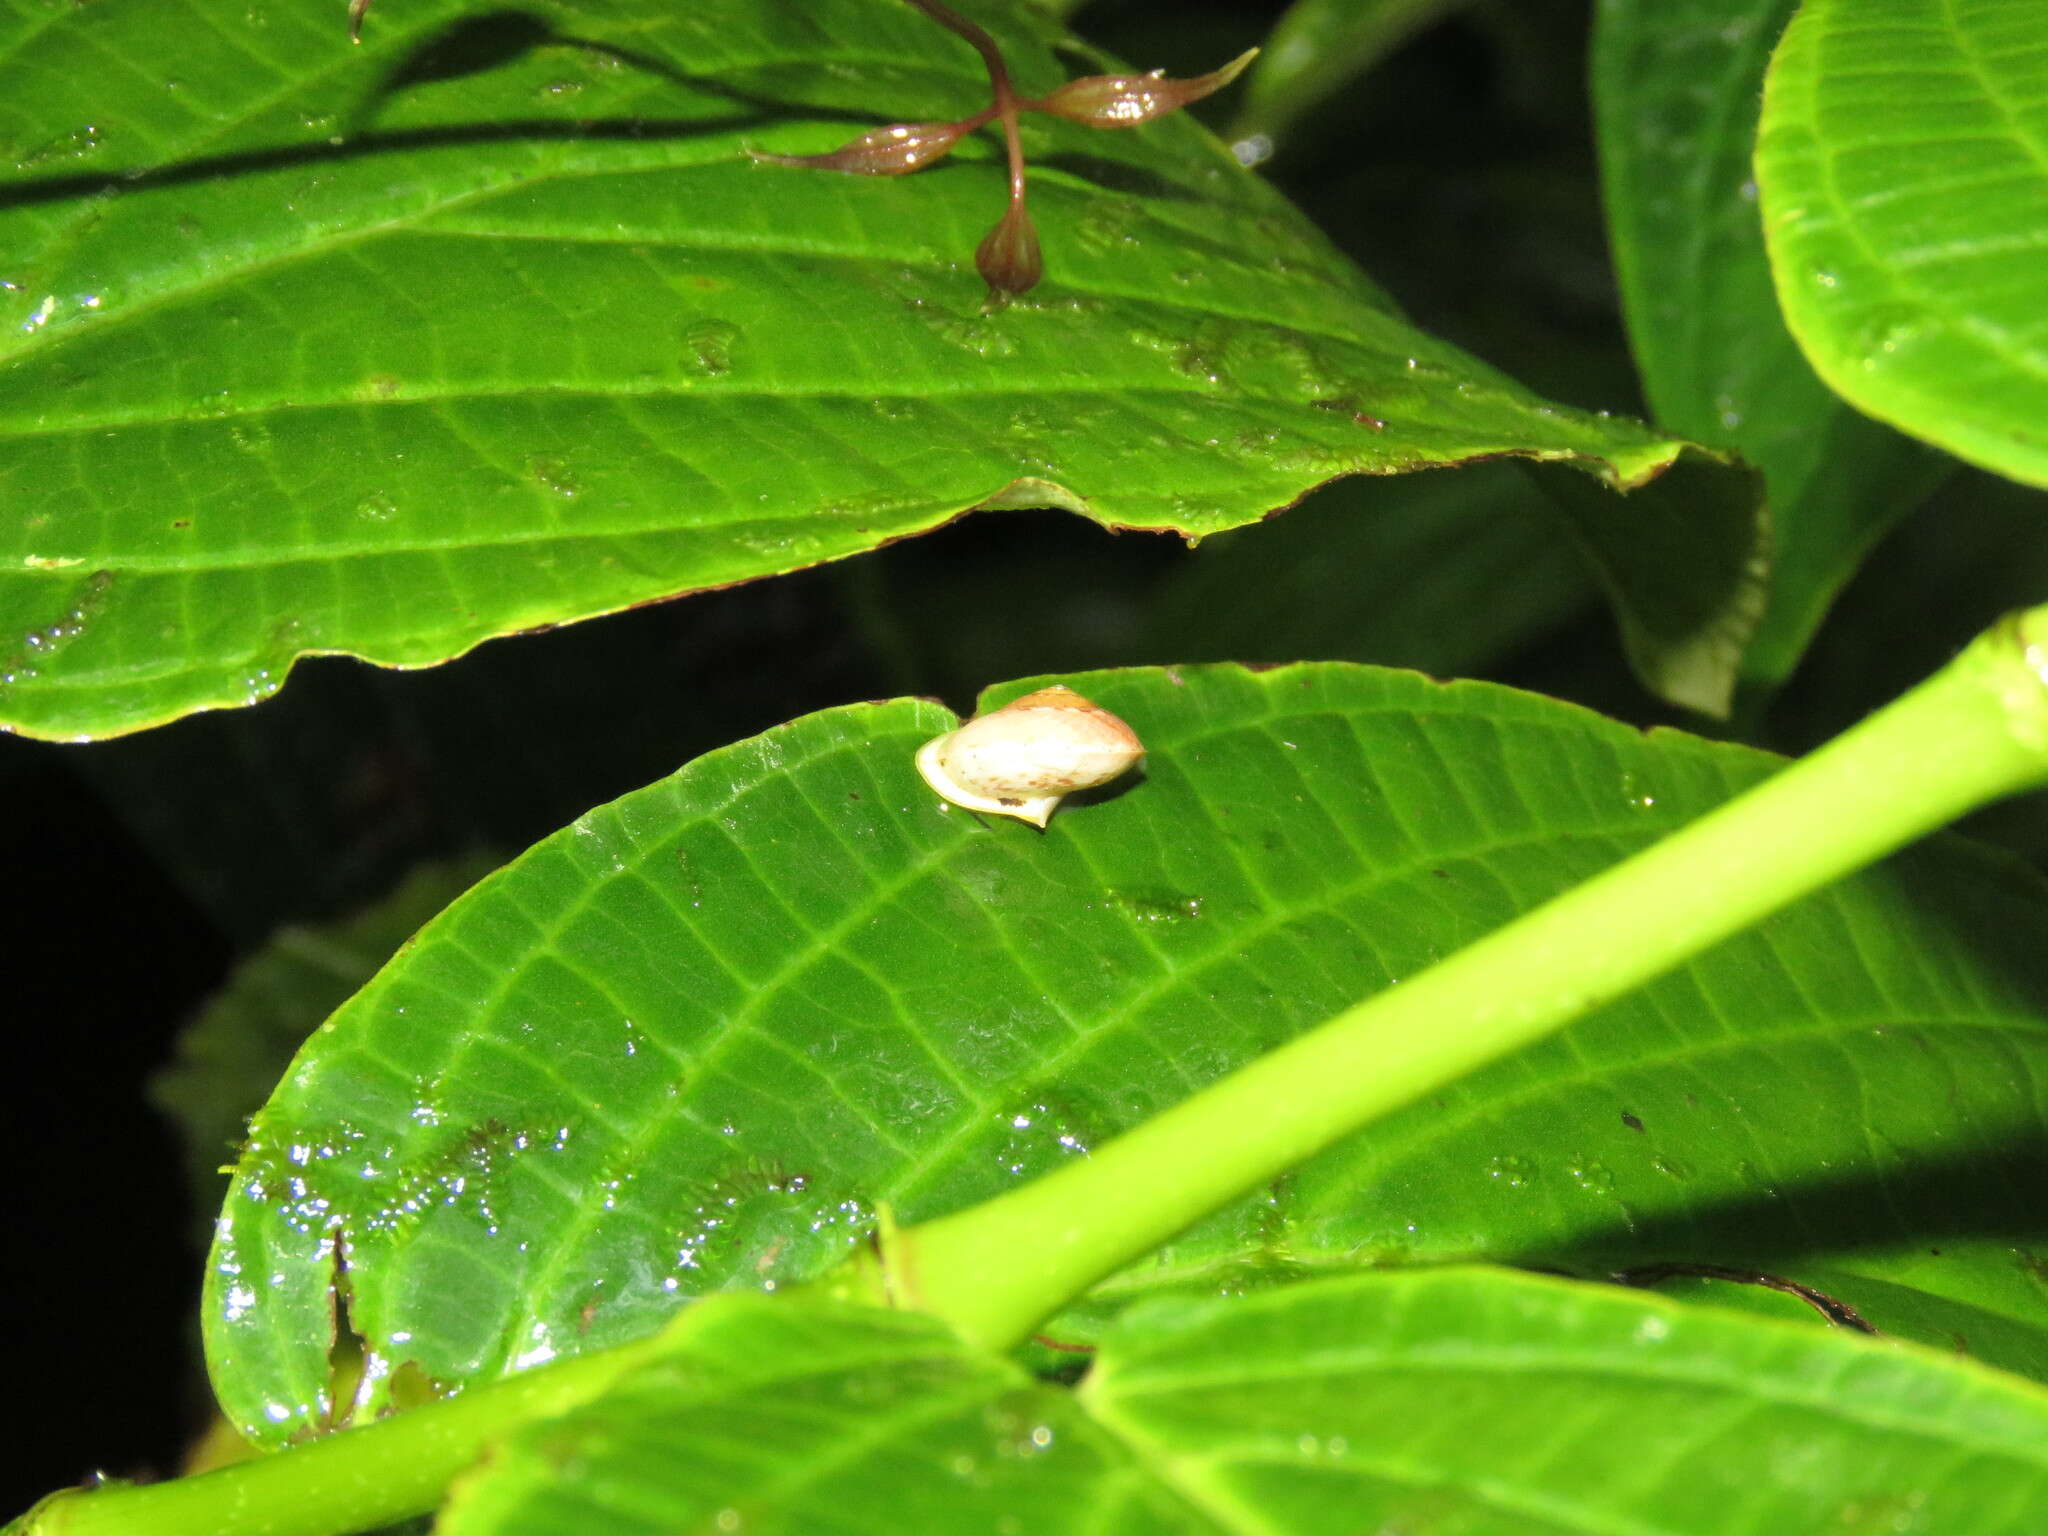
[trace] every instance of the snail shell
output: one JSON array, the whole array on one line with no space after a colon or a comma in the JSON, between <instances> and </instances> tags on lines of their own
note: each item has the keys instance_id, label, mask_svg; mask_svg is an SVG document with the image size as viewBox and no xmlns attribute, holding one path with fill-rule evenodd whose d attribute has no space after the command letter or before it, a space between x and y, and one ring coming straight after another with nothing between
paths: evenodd
<instances>
[{"instance_id":1,"label":"snail shell","mask_svg":"<svg viewBox=\"0 0 2048 1536\"><path fill-rule=\"evenodd\" d=\"M926 781L943 799L967 809L1014 817L1043 828L1064 795L1110 782L1143 760L1144 747L1126 722L1062 685L1032 692L927 743L917 754L917 767Z\"/></svg>"}]
</instances>

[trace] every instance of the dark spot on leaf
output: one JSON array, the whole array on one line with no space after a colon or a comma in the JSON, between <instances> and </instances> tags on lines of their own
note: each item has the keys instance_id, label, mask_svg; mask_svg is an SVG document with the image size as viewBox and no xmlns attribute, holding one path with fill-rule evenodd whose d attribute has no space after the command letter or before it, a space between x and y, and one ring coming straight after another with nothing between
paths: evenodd
<instances>
[{"instance_id":1,"label":"dark spot on leaf","mask_svg":"<svg viewBox=\"0 0 2048 1536\"><path fill-rule=\"evenodd\" d=\"M1061 1341L1043 1334L1033 1334L1031 1340L1044 1348L1058 1352L1084 1354L1093 1354L1097 1350L1094 1345Z\"/></svg>"}]
</instances>

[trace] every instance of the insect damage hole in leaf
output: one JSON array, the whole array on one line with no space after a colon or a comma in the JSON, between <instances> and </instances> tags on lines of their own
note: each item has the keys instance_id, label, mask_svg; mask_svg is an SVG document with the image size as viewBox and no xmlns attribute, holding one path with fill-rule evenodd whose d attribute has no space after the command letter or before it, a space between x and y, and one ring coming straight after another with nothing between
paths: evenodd
<instances>
[{"instance_id":1,"label":"insect damage hole in leaf","mask_svg":"<svg viewBox=\"0 0 2048 1536\"><path fill-rule=\"evenodd\" d=\"M325 1421L320 1434L358 1425L450 1395L450 1387L428 1375L417 1360L401 1355L402 1338L377 1341L356 1322L354 1314L352 1260L353 1244L346 1229L338 1223L332 1231L332 1323L327 1362Z\"/></svg>"}]
</instances>

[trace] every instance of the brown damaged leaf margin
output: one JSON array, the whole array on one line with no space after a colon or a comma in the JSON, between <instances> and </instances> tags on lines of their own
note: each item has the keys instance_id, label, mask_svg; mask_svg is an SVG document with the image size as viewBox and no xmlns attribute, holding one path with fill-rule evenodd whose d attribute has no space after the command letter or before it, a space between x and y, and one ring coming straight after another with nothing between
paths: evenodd
<instances>
[{"instance_id":1,"label":"brown damaged leaf margin","mask_svg":"<svg viewBox=\"0 0 2048 1536\"><path fill-rule=\"evenodd\" d=\"M1562 450L1501 450L1442 460L1337 471L1304 485L1295 496L1237 527L1282 515L1324 486L1359 475L1381 477L1504 460L1528 463L1541 485L1568 508L1562 522L1587 558L1616 610L1625 650L1644 684L1660 698L1710 717L1724 718L1732 701L1737 664L1762 615L1768 569L1768 522L1756 513L1763 505L1760 477L1738 458L1671 439L1667 450L1633 474L1625 474L1607 457ZM1656 624L1631 601L1636 565L1661 557L1654 551L1631 559L1630 550L1659 528L1626 503L1671 482L1671 471L1689 469L1748 487L1742 496L1721 498L1728 507L1739 503L1757 531L1717 600L1699 604L1691 618ZM249 655L225 670L268 672L275 695L302 659L340 657L395 671L420 671L454 662L493 640L545 634L561 628L831 564L936 532L974 512L1045 508L1073 512L1112 532L1152 532L1197 538L1208 532L1173 521L1130 521L1103 515L1090 498L1050 478L1023 476L956 510L937 513L925 524L861 546L726 581L689 586L538 624L515 624L476 636L443 656L418 662L386 659L370 652L334 647ZM91 735L0 720L0 732L49 741L112 740L209 711L249 707L263 701L225 688L216 695ZM1662 526L1684 532L1685 495L1681 490ZM1545 477L1541 470L1554 464L1568 467L1568 477ZM1702 550L1682 550L1672 560L1698 562ZM1694 540L1704 547L1713 543L1709 530Z\"/></svg>"},{"instance_id":2,"label":"brown damaged leaf margin","mask_svg":"<svg viewBox=\"0 0 2048 1536\"><path fill-rule=\"evenodd\" d=\"M1832 1325L1882 1338L1882 1333L1846 1301L1819 1288L1782 1275L1749 1268L1703 1263L1670 1262L1641 1266L1616 1272L1612 1277L1616 1283L1634 1288L1653 1290L1666 1279L1695 1278L1758 1287L1794 1297L1811 1307L1817 1314Z\"/></svg>"}]
</instances>

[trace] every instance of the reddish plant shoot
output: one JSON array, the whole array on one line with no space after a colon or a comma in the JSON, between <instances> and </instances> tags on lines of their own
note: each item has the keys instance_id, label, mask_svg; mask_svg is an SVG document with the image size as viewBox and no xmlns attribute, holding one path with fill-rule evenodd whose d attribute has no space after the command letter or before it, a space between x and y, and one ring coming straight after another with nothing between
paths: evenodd
<instances>
[{"instance_id":1,"label":"reddish plant shoot","mask_svg":"<svg viewBox=\"0 0 2048 1536\"><path fill-rule=\"evenodd\" d=\"M1038 100L1019 103L1024 110L1042 111L1088 127L1111 129L1134 127L1187 106L1227 86L1251 63L1258 50L1249 50L1220 69L1186 80L1168 79L1161 70L1139 75L1102 75L1074 79Z\"/></svg>"},{"instance_id":2,"label":"reddish plant shoot","mask_svg":"<svg viewBox=\"0 0 2048 1536\"><path fill-rule=\"evenodd\" d=\"M976 266L988 285L992 305L1029 290L1043 277L1043 262L1037 233L1027 206L1025 164L1017 125L1022 112L1042 112L1092 129L1132 128L1183 108L1229 85L1250 63L1259 50L1250 50L1216 71L1186 80L1168 79L1162 71L1133 75L1099 75L1072 80L1040 98L1019 97L1013 88L1000 47L986 31L936 0L906 0L912 7L970 43L982 57L991 83L991 104L956 122L895 124L865 132L835 151L808 156L747 151L757 162L875 176L898 176L921 170L947 155L963 137L997 120L1003 129L1009 173L1009 197L1006 209L976 250ZM360 43L362 23L374 0L348 0L350 39Z\"/></svg>"},{"instance_id":3,"label":"reddish plant shoot","mask_svg":"<svg viewBox=\"0 0 2048 1536\"><path fill-rule=\"evenodd\" d=\"M1037 285L1043 274L1043 261L1037 231L1028 209L1024 158L1017 128L1022 112L1042 112L1094 129L1130 128L1183 108L1229 85L1258 53L1252 49L1216 71L1188 80L1172 80L1159 71L1138 75L1102 75L1073 80L1040 98L1019 97L1013 88L999 44L984 30L935 0L907 0L916 10L965 39L982 57L991 82L991 104L956 122L899 124L866 133L834 152L806 157L751 152L757 161L866 175L902 175L936 162L968 134L998 120L1004 133L1010 188L1006 209L976 250L976 266L989 288L990 303L998 304Z\"/></svg>"},{"instance_id":4,"label":"reddish plant shoot","mask_svg":"<svg viewBox=\"0 0 2048 1536\"><path fill-rule=\"evenodd\" d=\"M980 118L951 123L896 124L865 133L833 152L806 156L775 154L751 149L747 152L757 161L801 168L834 170L854 174L889 176L906 174L924 168L949 152L961 137L993 116L991 111Z\"/></svg>"}]
</instances>

